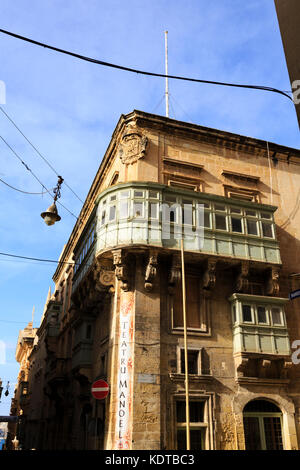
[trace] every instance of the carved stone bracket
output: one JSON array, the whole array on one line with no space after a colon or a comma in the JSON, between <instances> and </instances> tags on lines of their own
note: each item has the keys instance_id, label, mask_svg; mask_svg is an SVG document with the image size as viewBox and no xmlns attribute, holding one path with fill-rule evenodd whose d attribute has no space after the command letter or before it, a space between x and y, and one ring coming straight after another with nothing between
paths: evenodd
<instances>
[{"instance_id":1,"label":"carved stone bracket","mask_svg":"<svg viewBox=\"0 0 300 470\"><path fill-rule=\"evenodd\" d=\"M135 126L131 125L127 127L127 128L120 142L119 147L118 154L123 164L131 164L144 157L148 141L147 137L142 135Z\"/></svg>"},{"instance_id":2,"label":"carved stone bracket","mask_svg":"<svg viewBox=\"0 0 300 470\"><path fill-rule=\"evenodd\" d=\"M281 378L285 379L288 378L288 373L291 368L292 368L293 364L291 361L284 360L280 375L280 379Z\"/></svg>"},{"instance_id":3,"label":"carved stone bracket","mask_svg":"<svg viewBox=\"0 0 300 470\"><path fill-rule=\"evenodd\" d=\"M114 250L112 251L113 255L113 263L115 266L115 274L118 280L120 281L121 285L121 289L125 291L129 291L129 274L126 261L126 255L122 249L117 249L119 250Z\"/></svg>"},{"instance_id":4,"label":"carved stone bracket","mask_svg":"<svg viewBox=\"0 0 300 470\"><path fill-rule=\"evenodd\" d=\"M265 378L267 378L271 369L272 363L272 361L268 359L264 359L261 361L260 368L260 377Z\"/></svg>"},{"instance_id":5,"label":"carved stone bracket","mask_svg":"<svg viewBox=\"0 0 300 470\"><path fill-rule=\"evenodd\" d=\"M278 295L279 291L279 278L280 268L276 266L277 267L273 266L275 267L271 267L270 270L269 278L267 282L266 290L268 295L272 295L274 296Z\"/></svg>"},{"instance_id":6,"label":"carved stone bracket","mask_svg":"<svg viewBox=\"0 0 300 470\"><path fill-rule=\"evenodd\" d=\"M176 286L181 280L181 259L179 254L174 254L172 257L172 263L169 278L168 285L169 283L168 290L171 295L173 295L174 294Z\"/></svg>"},{"instance_id":7,"label":"carved stone bracket","mask_svg":"<svg viewBox=\"0 0 300 470\"><path fill-rule=\"evenodd\" d=\"M248 275L249 277L249 262L247 261L242 261L239 268L239 272L236 279L236 285L235 287L237 292L242 292L246 293L248 292L249 284Z\"/></svg>"},{"instance_id":8,"label":"carved stone bracket","mask_svg":"<svg viewBox=\"0 0 300 470\"><path fill-rule=\"evenodd\" d=\"M101 260L97 260L96 262L96 266L94 272L94 278L96 290L100 292L109 290L106 288L109 288L110 293L114 292L115 274L115 272L112 264L105 264Z\"/></svg>"},{"instance_id":9,"label":"carved stone bracket","mask_svg":"<svg viewBox=\"0 0 300 470\"><path fill-rule=\"evenodd\" d=\"M208 258L207 262L207 266L203 276L203 289L205 289L210 290L214 288L216 280L216 260L213 258Z\"/></svg>"},{"instance_id":10,"label":"carved stone bracket","mask_svg":"<svg viewBox=\"0 0 300 470\"><path fill-rule=\"evenodd\" d=\"M157 251L153 250L151 250L149 254L149 260L146 268L145 277L145 290L149 292L150 291L152 290L154 280L157 274L157 270L158 260L157 262L158 255Z\"/></svg>"},{"instance_id":11,"label":"carved stone bracket","mask_svg":"<svg viewBox=\"0 0 300 470\"><path fill-rule=\"evenodd\" d=\"M237 377L244 377L247 367L249 360L249 359L244 357L240 357L236 365L237 375Z\"/></svg>"}]
</instances>

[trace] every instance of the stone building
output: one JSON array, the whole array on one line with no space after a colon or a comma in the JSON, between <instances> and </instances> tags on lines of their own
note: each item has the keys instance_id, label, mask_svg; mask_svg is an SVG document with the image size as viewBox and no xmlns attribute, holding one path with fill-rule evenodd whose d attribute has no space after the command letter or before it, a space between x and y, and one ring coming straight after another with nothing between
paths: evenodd
<instances>
[{"instance_id":1,"label":"stone building","mask_svg":"<svg viewBox=\"0 0 300 470\"><path fill-rule=\"evenodd\" d=\"M49 449L185 449L185 397L180 246L182 235L184 242L187 301L189 396L192 449L298 449L300 406L300 366L292 362L292 343L300 338L299 299L289 300L289 292L299 288L300 224L299 206L300 150L138 111L120 117L71 236L64 248L54 275L55 291L48 297L36 344L30 356L28 407L26 413L24 448ZM95 400L91 394L91 384L101 377L109 383L110 392L106 400Z\"/></svg>"}]
</instances>

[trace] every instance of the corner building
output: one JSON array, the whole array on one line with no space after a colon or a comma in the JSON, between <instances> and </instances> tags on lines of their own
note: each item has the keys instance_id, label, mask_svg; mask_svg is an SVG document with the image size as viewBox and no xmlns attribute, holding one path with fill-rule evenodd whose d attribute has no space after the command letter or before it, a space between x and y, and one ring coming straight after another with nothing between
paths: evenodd
<instances>
[{"instance_id":1,"label":"corner building","mask_svg":"<svg viewBox=\"0 0 300 470\"><path fill-rule=\"evenodd\" d=\"M121 116L82 209L80 216L62 253L59 261L74 262L74 266L61 263L54 274L55 291L47 301L41 326L37 334L48 350L44 355L42 400L38 397L40 417L36 424L43 433L38 433L31 418L35 406L30 394L34 387L36 372L29 379L29 405L27 420L31 435L39 434L40 443L30 442L36 448L57 449L185 449L185 398L180 244L181 231L189 227L189 236L184 237L186 279L191 438L192 449L298 449L300 408L300 367L292 362L292 342L300 338L299 298L289 302L288 293L299 288L299 221L300 151L283 146L138 111ZM91 384L100 377L108 381L111 390L106 400L98 401L91 396ZM32 372L36 366L35 357L43 346L37 346L32 355ZM167 224L170 229L170 236L165 236Z\"/></svg>"}]
</instances>

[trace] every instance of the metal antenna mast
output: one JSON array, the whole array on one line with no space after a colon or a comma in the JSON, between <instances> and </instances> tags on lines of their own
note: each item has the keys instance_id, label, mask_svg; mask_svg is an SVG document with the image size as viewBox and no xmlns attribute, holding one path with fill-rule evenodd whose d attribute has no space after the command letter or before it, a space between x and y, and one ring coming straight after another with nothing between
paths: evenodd
<instances>
[{"instance_id":1,"label":"metal antenna mast","mask_svg":"<svg viewBox=\"0 0 300 470\"><path fill-rule=\"evenodd\" d=\"M169 100L168 81L168 76L167 78L168 72L168 31L165 31L165 69L166 81L165 79L166 87L165 95L166 97L166 117L169 117Z\"/></svg>"}]
</instances>

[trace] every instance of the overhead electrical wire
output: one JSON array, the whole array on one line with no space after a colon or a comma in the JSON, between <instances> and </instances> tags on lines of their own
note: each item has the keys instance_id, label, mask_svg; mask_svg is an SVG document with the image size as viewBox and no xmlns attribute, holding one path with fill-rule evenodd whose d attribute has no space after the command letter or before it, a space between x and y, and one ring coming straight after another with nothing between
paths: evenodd
<instances>
[{"instance_id":1,"label":"overhead electrical wire","mask_svg":"<svg viewBox=\"0 0 300 470\"><path fill-rule=\"evenodd\" d=\"M39 183L54 200L54 196L51 193L50 191L41 181L29 167L15 151L5 139L0 135L0 138L7 146L16 157L25 167ZM77 219L79 218L74 214L65 206L59 201L57 200L58 203L74 217Z\"/></svg>"},{"instance_id":2,"label":"overhead electrical wire","mask_svg":"<svg viewBox=\"0 0 300 470\"><path fill-rule=\"evenodd\" d=\"M144 71L111 63L99 60L85 56L66 50L59 48L13 33L6 30L0 29L0 32L10 36L30 43L45 48L64 54L89 62L104 66L139 74L144 75L165 78L187 81L208 84L223 86L242 88L260 90L272 92L280 94L286 97L293 102L293 99L284 91L271 87L255 85L251 85L231 83L207 80L186 77L180 76L168 75L157 73Z\"/></svg>"},{"instance_id":3,"label":"overhead electrical wire","mask_svg":"<svg viewBox=\"0 0 300 470\"><path fill-rule=\"evenodd\" d=\"M31 257L24 256L18 255L2 252L0 252L1 257L2 256L5 256L13 258L17 258L21 259L28 260L43 262L59 264L76 265L80 265L80 263L73 262L59 261L46 259Z\"/></svg>"},{"instance_id":4,"label":"overhead electrical wire","mask_svg":"<svg viewBox=\"0 0 300 470\"><path fill-rule=\"evenodd\" d=\"M41 153L36 147L27 137L21 130L14 121L0 105L0 109L2 112L7 118L14 126L25 139L35 151L51 169L56 175L59 178L59 174L46 158ZM77 198L82 204L84 202L75 192L66 182L64 179L64 183L71 191Z\"/></svg>"},{"instance_id":5,"label":"overhead electrical wire","mask_svg":"<svg viewBox=\"0 0 300 470\"><path fill-rule=\"evenodd\" d=\"M29 192L16 188L13 186L9 184L0 178L0 181L7 186L12 189L19 192L30 195L43 195L47 193L47 191L39 192Z\"/></svg>"}]
</instances>

